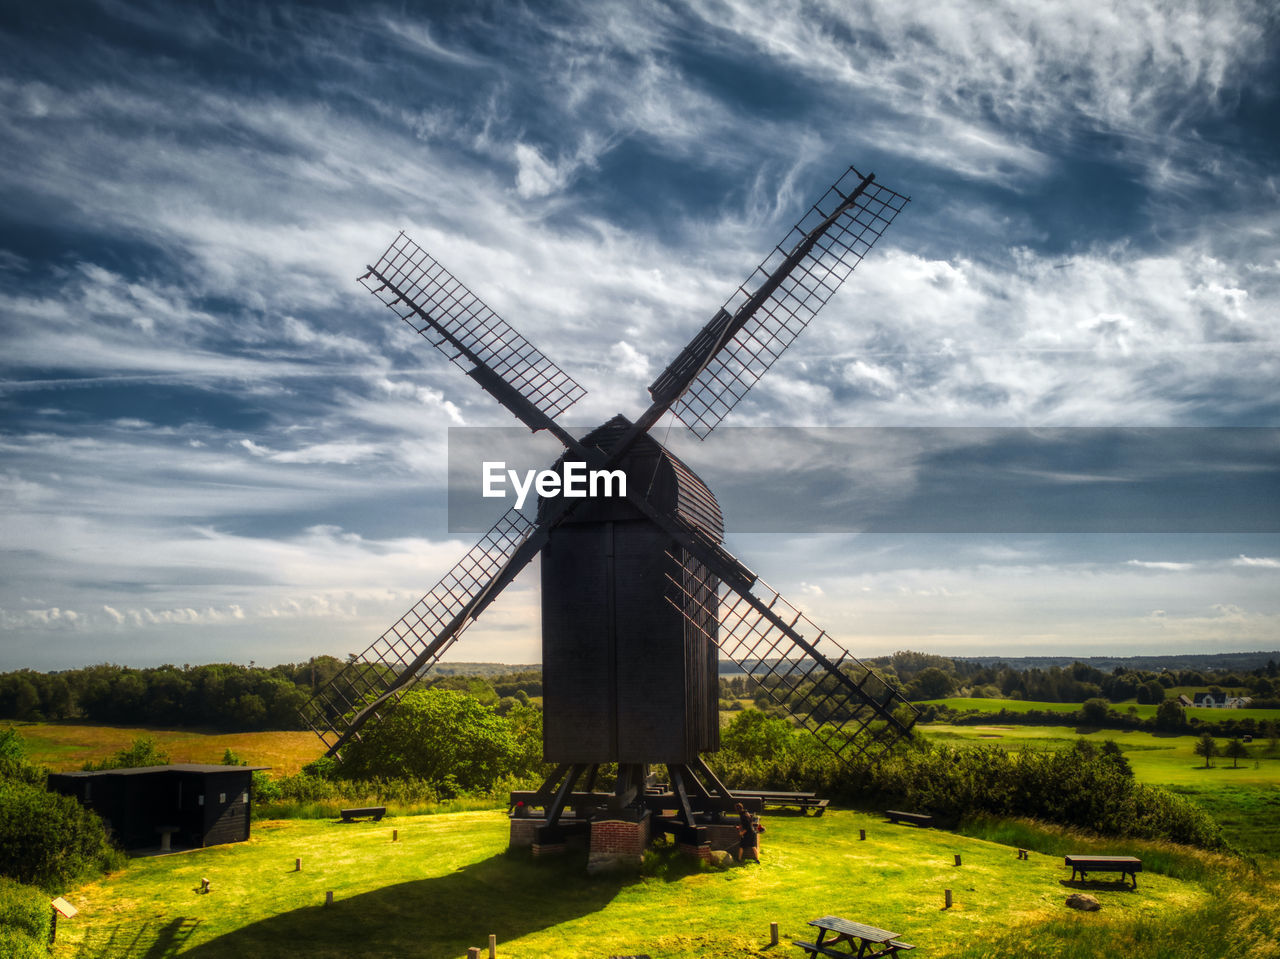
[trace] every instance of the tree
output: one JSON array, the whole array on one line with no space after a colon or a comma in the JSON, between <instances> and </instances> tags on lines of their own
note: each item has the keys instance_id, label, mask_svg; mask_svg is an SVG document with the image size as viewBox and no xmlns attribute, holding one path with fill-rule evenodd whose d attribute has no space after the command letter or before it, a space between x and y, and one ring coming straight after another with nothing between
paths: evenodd
<instances>
[{"instance_id":1,"label":"tree","mask_svg":"<svg viewBox=\"0 0 1280 959\"><path fill-rule=\"evenodd\" d=\"M1185 711L1176 699L1167 699L1159 705L1156 712L1155 723L1157 729L1168 732L1175 732L1180 731L1186 726Z\"/></svg>"},{"instance_id":2,"label":"tree","mask_svg":"<svg viewBox=\"0 0 1280 959\"><path fill-rule=\"evenodd\" d=\"M1215 742L1211 734L1206 732L1200 738L1196 743L1194 749L1195 754L1205 757L1205 768L1212 768L1212 758L1219 753Z\"/></svg>"},{"instance_id":3,"label":"tree","mask_svg":"<svg viewBox=\"0 0 1280 959\"><path fill-rule=\"evenodd\" d=\"M1131 765L1116 742L1112 740L1106 740L1101 744L1100 755L1106 760L1122 771L1128 778L1132 778L1133 774Z\"/></svg>"},{"instance_id":4,"label":"tree","mask_svg":"<svg viewBox=\"0 0 1280 959\"><path fill-rule=\"evenodd\" d=\"M1238 768L1238 759L1249 757L1249 749L1238 739L1232 739L1227 744L1224 751L1224 755L1233 760L1233 768Z\"/></svg>"},{"instance_id":5,"label":"tree","mask_svg":"<svg viewBox=\"0 0 1280 959\"><path fill-rule=\"evenodd\" d=\"M1083 703L1080 710L1081 718L1085 725L1099 726L1107 721L1109 710L1107 702L1100 698L1090 698Z\"/></svg>"},{"instance_id":6,"label":"tree","mask_svg":"<svg viewBox=\"0 0 1280 959\"><path fill-rule=\"evenodd\" d=\"M922 700L943 698L950 694L954 688L954 678L950 675L937 667L931 666L920 671L911 682L908 688L910 692L910 698Z\"/></svg>"},{"instance_id":7,"label":"tree","mask_svg":"<svg viewBox=\"0 0 1280 959\"><path fill-rule=\"evenodd\" d=\"M389 715L344 749L341 772L347 778L421 778L442 793L452 794L459 790L488 789L510 771L519 748L511 723L462 691L433 688L408 692Z\"/></svg>"}]
</instances>

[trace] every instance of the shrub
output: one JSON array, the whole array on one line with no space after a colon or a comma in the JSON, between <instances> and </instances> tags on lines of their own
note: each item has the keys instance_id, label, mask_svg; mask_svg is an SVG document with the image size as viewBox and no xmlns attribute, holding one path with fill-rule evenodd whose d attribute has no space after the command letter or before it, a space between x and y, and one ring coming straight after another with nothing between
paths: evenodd
<instances>
[{"instance_id":1,"label":"shrub","mask_svg":"<svg viewBox=\"0 0 1280 959\"><path fill-rule=\"evenodd\" d=\"M490 790L501 777L522 775L541 764L541 714L535 709L516 704L502 717L467 692L436 688L408 692L389 715L371 729L366 728L360 740L346 745L340 767L341 776L350 779L418 779L445 798L465 791Z\"/></svg>"},{"instance_id":2,"label":"shrub","mask_svg":"<svg viewBox=\"0 0 1280 959\"><path fill-rule=\"evenodd\" d=\"M50 930L51 910L48 896L40 889L0 876L0 947L6 944L2 934L7 933L28 938L42 949L36 955L43 956L47 954L42 945L48 941ZM13 953L0 948L0 955L8 957Z\"/></svg>"},{"instance_id":3,"label":"shrub","mask_svg":"<svg viewBox=\"0 0 1280 959\"><path fill-rule=\"evenodd\" d=\"M1167 839L1208 849L1221 849L1224 843L1219 825L1199 806L1162 788L1135 783L1128 762L1114 745L1098 748L1084 740L1077 748L1055 751L1008 751L998 746L931 746L924 741L873 762L857 762L848 767L838 764L810 734L781 722L745 713L733 720L721 740L726 747L714 760L716 770L731 787L817 790L849 802L871 802L930 812L955 822L982 815L1026 817L1112 836Z\"/></svg>"},{"instance_id":4,"label":"shrub","mask_svg":"<svg viewBox=\"0 0 1280 959\"><path fill-rule=\"evenodd\" d=\"M47 948L42 941L15 929L0 925L0 954L7 959L47 959L48 954Z\"/></svg>"},{"instance_id":5,"label":"shrub","mask_svg":"<svg viewBox=\"0 0 1280 959\"><path fill-rule=\"evenodd\" d=\"M103 823L97 815L81 807L76 800L21 781L0 781L0 873L27 884L40 886L51 892L61 890L83 876L118 866L124 857L110 845Z\"/></svg>"},{"instance_id":6,"label":"shrub","mask_svg":"<svg viewBox=\"0 0 1280 959\"><path fill-rule=\"evenodd\" d=\"M29 885L38 885L50 891L58 891L82 876L114 866L122 861L122 855L111 847L101 818L83 808L73 799L45 791L45 771L29 763L20 737L11 729L0 733L0 874ZM9 956L9 952L0 949L0 955Z\"/></svg>"},{"instance_id":7,"label":"shrub","mask_svg":"<svg viewBox=\"0 0 1280 959\"><path fill-rule=\"evenodd\" d=\"M83 769L88 771L118 769L165 765L170 763L169 756L157 746L153 738L146 736L137 736L130 746L97 763L91 761L84 764ZM231 754L229 748L226 753Z\"/></svg>"}]
</instances>

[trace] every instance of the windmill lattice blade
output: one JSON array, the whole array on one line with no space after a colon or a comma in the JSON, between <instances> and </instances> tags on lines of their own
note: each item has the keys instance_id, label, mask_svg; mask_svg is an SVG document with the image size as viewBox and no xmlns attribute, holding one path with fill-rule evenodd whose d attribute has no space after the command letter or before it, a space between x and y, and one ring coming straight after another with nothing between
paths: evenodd
<instances>
[{"instance_id":1,"label":"windmill lattice blade","mask_svg":"<svg viewBox=\"0 0 1280 959\"><path fill-rule=\"evenodd\" d=\"M468 373L473 372L463 361L488 369L528 403L545 415L556 417L587 393L584 389L485 304L402 231L361 282L417 332ZM501 394L498 398L528 424L526 412Z\"/></svg>"},{"instance_id":2,"label":"windmill lattice blade","mask_svg":"<svg viewBox=\"0 0 1280 959\"><path fill-rule=\"evenodd\" d=\"M671 405L677 417L702 439L709 434L813 319L910 199L872 180L847 210L843 211L735 332L726 334L743 319L738 315L774 278L790 256L846 202L865 178L851 167L803 217L649 389L655 403L664 400L698 371L692 382Z\"/></svg>"},{"instance_id":3,"label":"windmill lattice blade","mask_svg":"<svg viewBox=\"0 0 1280 959\"><path fill-rule=\"evenodd\" d=\"M345 665L302 709L303 718L332 752L351 735L352 720L372 703L389 692L400 692L412 678L429 670L458 638L471 620L457 622L459 616L490 586L535 528L533 522L513 508L418 602L371 645Z\"/></svg>"},{"instance_id":4,"label":"windmill lattice blade","mask_svg":"<svg viewBox=\"0 0 1280 959\"><path fill-rule=\"evenodd\" d=\"M719 635L709 637L718 643L720 653L738 665L797 720L842 761L879 754L910 734L919 712L893 687L848 652L768 586L758 579L755 585L761 596L736 591L724 583L719 583ZM677 595L669 598L697 630L707 631L697 610L716 612L710 604L706 568L685 554L681 558L683 571L679 580L669 577Z\"/></svg>"}]
</instances>

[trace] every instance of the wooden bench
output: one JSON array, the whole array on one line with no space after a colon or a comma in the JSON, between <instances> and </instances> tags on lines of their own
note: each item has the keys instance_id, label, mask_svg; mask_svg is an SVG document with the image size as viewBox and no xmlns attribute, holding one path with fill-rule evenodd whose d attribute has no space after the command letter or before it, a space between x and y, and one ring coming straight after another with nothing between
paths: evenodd
<instances>
[{"instance_id":1,"label":"wooden bench","mask_svg":"<svg viewBox=\"0 0 1280 959\"><path fill-rule=\"evenodd\" d=\"M1136 857L1120 856L1102 856L1066 855L1064 864L1072 868L1072 882L1078 873L1082 881L1087 881L1087 872L1120 872L1122 884L1126 875L1132 877L1133 889L1137 890L1136 873L1142 870L1142 861Z\"/></svg>"},{"instance_id":2,"label":"wooden bench","mask_svg":"<svg viewBox=\"0 0 1280 959\"><path fill-rule=\"evenodd\" d=\"M377 806L375 807L364 807L344 809L340 810L340 815L343 822L351 822L357 818L372 817L373 821L380 821L386 813L386 806Z\"/></svg>"},{"instance_id":3,"label":"wooden bench","mask_svg":"<svg viewBox=\"0 0 1280 959\"><path fill-rule=\"evenodd\" d=\"M932 826L935 818L929 814L908 812L904 811L888 810L884 813L891 822L896 823L902 821L914 823L921 826Z\"/></svg>"},{"instance_id":4,"label":"wooden bench","mask_svg":"<svg viewBox=\"0 0 1280 959\"><path fill-rule=\"evenodd\" d=\"M825 811L829 803L828 799L818 799L814 792L787 792L763 790L733 790L735 797L760 799L762 806L789 807L799 808L804 815L814 810L814 815L821 816Z\"/></svg>"}]
</instances>

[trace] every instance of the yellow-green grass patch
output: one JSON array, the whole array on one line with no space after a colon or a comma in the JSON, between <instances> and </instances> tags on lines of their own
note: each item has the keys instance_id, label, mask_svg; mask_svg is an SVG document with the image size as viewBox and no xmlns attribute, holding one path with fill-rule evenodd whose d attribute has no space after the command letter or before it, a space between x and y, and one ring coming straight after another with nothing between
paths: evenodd
<instances>
[{"instance_id":1,"label":"yellow-green grass patch","mask_svg":"<svg viewBox=\"0 0 1280 959\"><path fill-rule=\"evenodd\" d=\"M151 727L59 722L47 723L6 723L1 726L12 726L22 738L33 761L56 771L78 770L88 761L100 761L128 747L139 736L150 736L172 762L219 763L228 748L251 765L271 766L273 776L297 773L302 765L319 757L324 751L323 744L313 732L285 731L230 733L191 729L175 730Z\"/></svg>"},{"instance_id":2,"label":"yellow-green grass patch","mask_svg":"<svg viewBox=\"0 0 1280 959\"><path fill-rule=\"evenodd\" d=\"M259 822L249 843L133 861L125 872L77 890L72 897L82 914L60 932L59 956L92 955L128 943L133 953L219 958L460 956L495 933L503 959L647 953L657 958L791 954L767 949L769 922L778 921L783 939L812 938L806 920L831 913L896 931L931 956L955 956L1010 927L1038 928L1046 922L1130 927L1201 909L1209 896L1200 884L1143 872L1137 893L1110 882L1088 885L1105 906L1101 914L1074 914L1065 907L1070 872L1056 853L1018 861L1013 847L945 832L887 824L880 817L831 809L824 817L768 817L760 865L701 871L660 854L651 875L636 879L587 877L581 851L553 861L533 861L526 851L506 854L507 821L501 813L460 813L346 825L321 821ZM210 895L198 894L201 877L213 883ZM952 889L954 906L943 910L944 889ZM335 906L323 906L328 890L335 892Z\"/></svg>"}]
</instances>

